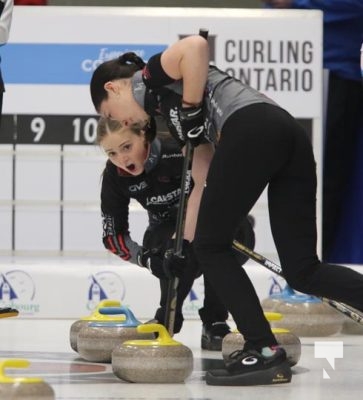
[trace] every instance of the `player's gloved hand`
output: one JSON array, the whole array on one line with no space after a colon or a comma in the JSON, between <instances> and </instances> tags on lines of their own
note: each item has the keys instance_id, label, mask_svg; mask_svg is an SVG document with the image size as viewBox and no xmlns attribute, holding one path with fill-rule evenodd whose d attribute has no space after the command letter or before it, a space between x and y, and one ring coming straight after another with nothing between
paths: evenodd
<instances>
[{"instance_id":1,"label":"player's gloved hand","mask_svg":"<svg viewBox=\"0 0 363 400\"><path fill-rule=\"evenodd\" d=\"M138 265L142 267L147 268L152 274L160 279L166 279L166 276L164 272L163 263L163 259L161 255L157 252L154 251L154 249L144 249L139 253L138 258Z\"/></svg>"},{"instance_id":2,"label":"player's gloved hand","mask_svg":"<svg viewBox=\"0 0 363 400\"><path fill-rule=\"evenodd\" d=\"M204 119L203 115L202 104L201 105L192 107L182 107L179 111L179 115L182 131L183 134L186 140L190 141L194 148L199 145L203 136L205 128L204 127Z\"/></svg>"},{"instance_id":3,"label":"player's gloved hand","mask_svg":"<svg viewBox=\"0 0 363 400\"><path fill-rule=\"evenodd\" d=\"M187 266L188 261L187 256L188 252L188 248L190 245L189 241L183 239L182 250L182 254L178 255L174 254L174 245L175 239L169 239L167 249L164 256L164 260L163 264L164 272L167 278L171 279L175 277L181 278L182 277Z\"/></svg>"}]
</instances>

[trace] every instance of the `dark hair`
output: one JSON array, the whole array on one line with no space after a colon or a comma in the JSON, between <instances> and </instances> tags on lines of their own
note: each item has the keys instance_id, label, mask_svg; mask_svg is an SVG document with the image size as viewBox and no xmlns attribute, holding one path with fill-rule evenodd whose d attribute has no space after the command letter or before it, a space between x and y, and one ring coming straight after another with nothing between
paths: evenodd
<instances>
[{"instance_id":1,"label":"dark hair","mask_svg":"<svg viewBox=\"0 0 363 400\"><path fill-rule=\"evenodd\" d=\"M125 78L131 78L136 71L140 70L145 66L145 62L133 52L127 52L115 59L104 62L97 67L93 73L90 83L90 91L93 104L98 113L101 104L103 100L107 99L107 93L104 87L105 83L115 80Z\"/></svg>"}]
</instances>

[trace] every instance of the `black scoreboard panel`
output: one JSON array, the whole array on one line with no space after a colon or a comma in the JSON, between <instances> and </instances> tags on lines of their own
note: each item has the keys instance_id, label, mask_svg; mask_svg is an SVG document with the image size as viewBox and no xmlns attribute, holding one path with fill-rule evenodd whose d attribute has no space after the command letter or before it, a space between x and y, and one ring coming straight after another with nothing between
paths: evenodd
<instances>
[{"instance_id":1,"label":"black scoreboard panel","mask_svg":"<svg viewBox=\"0 0 363 400\"><path fill-rule=\"evenodd\" d=\"M15 142L16 140L16 116L14 115L2 115L1 119L0 134L0 144L11 144Z\"/></svg>"},{"instance_id":2,"label":"black scoreboard panel","mask_svg":"<svg viewBox=\"0 0 363 400\"><path fill-rule=\"evenodd\" d=\"M82 145L94 144L96 139L97 126L98 116L56 115L3 115L0 131L0 144L10 143L23 144L37 144Z\"/></svg>"},{"instance_id":3,"label":"black scoreboard panel","mask_svg":"<svg viewBox=\"0 0 363 400\"><path fill-rule=\"evenodd\" d=\"M72 115L3 115L0 130L0 144L48 144L71 145L88 145L95 144L97 128L97 124L99 116L95 115L86 116ZM297 119L299 123L303 126L312 140L312 119Z\"/></svg>"}]
</instances>

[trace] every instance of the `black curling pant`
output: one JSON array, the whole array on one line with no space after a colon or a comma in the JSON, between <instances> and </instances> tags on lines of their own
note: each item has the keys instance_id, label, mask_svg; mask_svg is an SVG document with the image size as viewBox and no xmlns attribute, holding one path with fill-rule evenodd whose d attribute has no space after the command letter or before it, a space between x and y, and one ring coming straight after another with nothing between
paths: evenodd
<instances>
[{"instance_id":1,"label":"black curling pant","mask_svg":"<svg viewBox=\"0 0 363 400\"><path fill-rule=\"evenodd\" d=\"M194 243L194 248L204 274L233 317L238 329L246 338L246 347L254 347L258 348L276 343L269 324L265 318L258 297L252 284L244 270L235 260L231 248L234 233L241 215L246 216L268 184L268 199L271 228L285 278L292 287L302 292L342 301L363 310L363 276L347 268L325 264L319 261L316 251L316 172L311 144L306 134L297 122L286 112L276 106L265 104L256 104L244 108L234 113L226 122L222 130L221 138L210 166L206 186L202 197Z\"/></svg>"},{"instance_id":2,"label":"black curling pant","mask_svg":"<svg viewBox=\"0 0 363 400\"><path fill-rule=\"evenodd\" d=\"M212 286L204 278L204 296L203 307L198 312L204 325L219 321L225 321L228 317L228 312L226 308L217 296ZM178 333L181 330L184 318L182 312L183 304L191 290L195 279L200 275L200 271L199 266L188 263L188 266L184 272L183 276L179 280L179 284L177 290L177 299L175 320L174 327L174 333ZM147 248L159 249L161 257L162 257L166 249L165 247L168 240L175 231L175 221L170 221L172 220L149 226L145 233L143 241L143 246ZM165 321L165 316L169 283L168 279L159 279L161 292L160 301L160 306L156 312L155 317L160 322Z\"/></svg>"}]
</instances>

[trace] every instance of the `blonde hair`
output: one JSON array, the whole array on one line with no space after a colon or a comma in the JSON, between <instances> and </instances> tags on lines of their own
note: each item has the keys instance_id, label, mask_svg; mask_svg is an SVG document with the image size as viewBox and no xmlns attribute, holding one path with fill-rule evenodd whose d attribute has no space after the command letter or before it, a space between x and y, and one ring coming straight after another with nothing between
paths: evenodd
<instances>
[{"instance_id":1,"label":"blonde hair","mask_svg":"<svg viewBox=\"0 0 363 400\"><path fill-rule=\"evenodd\" d=\"M155 132L151 129L149 129L149 123L143 126L139 123L135 123L129 126L123 126L121 122L117 120L105 117L100 117L97 127L96 138L96 144L100 145L101 142L105 136L111 133L126 131L130 131L135 134L139 136L143 134L145 135L145 140L150 143L154 140L155 136Z\"/></svg>"}]
</instances>

